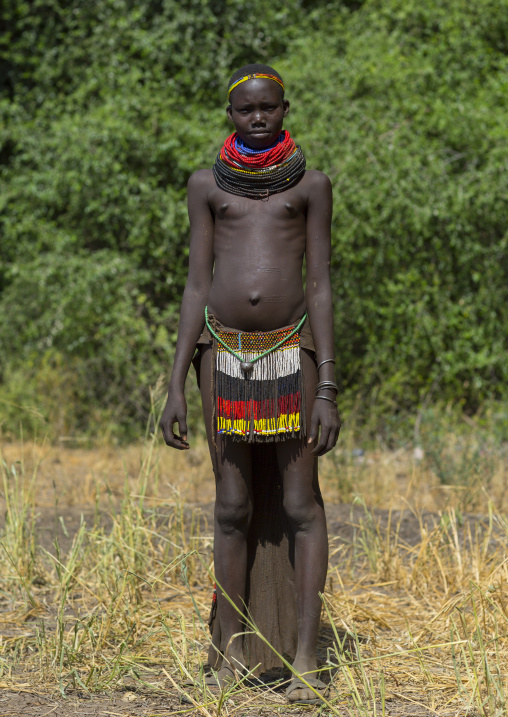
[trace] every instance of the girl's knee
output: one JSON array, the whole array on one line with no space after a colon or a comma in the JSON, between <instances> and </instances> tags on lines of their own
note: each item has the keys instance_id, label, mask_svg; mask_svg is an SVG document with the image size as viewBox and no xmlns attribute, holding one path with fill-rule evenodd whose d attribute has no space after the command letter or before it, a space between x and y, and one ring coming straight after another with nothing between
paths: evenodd
<instances>
[{"instance_id":1,"label":"girl's knee","mask_svg":"<svg viewBox=\"0 0 508 717\"><path fill-rule=\"evenodd\" d=\"M222 533L229 534L238 531L244 532L248 529L252 515L252 507L251 502L248 496L227 496L217 497L215 511L215 519Z\"/></svg>"},{"instance_id":2,"label":"girl's knee","mask_svg":"<svg viewBox=\"0 0 508 717\"><path fill-rule=\"evenodd\" d=\"M294 529L299 530L308 530L311 526L318 516L318 513L321 509L316 500L314 495L303 495L299 494L295 491L285 495L283 503L286 514Z\"/></svg>"}]
</instances>

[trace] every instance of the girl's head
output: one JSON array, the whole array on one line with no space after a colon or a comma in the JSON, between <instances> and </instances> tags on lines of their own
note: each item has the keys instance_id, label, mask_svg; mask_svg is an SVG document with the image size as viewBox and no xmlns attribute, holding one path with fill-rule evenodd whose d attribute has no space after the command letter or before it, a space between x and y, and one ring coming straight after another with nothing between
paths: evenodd
<instances>
[{"instance_id":1,"label":"girl's head","mask_svg":"<svg viewBox=\"0 0 508 717\"><path fill-rule=\"evenodd\" d=\"M289 101L284 98L284 85L281 77L274 69L266 65L256 64L250 64L239 69L232 76L228 85L229 104L226 111L229 119L233 122L236 131L244 143L255 149L262 149L271 145L277 140L282 129L284 119L289 111Z\"/></svg>"}]
</instances>

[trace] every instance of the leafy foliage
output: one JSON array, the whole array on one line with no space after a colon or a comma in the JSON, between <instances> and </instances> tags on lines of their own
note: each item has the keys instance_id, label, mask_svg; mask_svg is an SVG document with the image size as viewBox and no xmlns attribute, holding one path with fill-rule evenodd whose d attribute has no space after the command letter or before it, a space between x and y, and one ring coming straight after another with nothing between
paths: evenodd
<instances>
[{"instance_id":1,"label":"leafy foliage","mask_svg":"<svg viewBox=\"0 0 508 717\"><path fill-rule=\"evenodd\" d=\"M429 396L459 402L473 411L488 397L507 398L508 279L506 213L507 180L508 24L504 0L453 1L373 0L335 4L305 0L199 0L103 1L83 3L78 0L11 0L2 7L0 129L0 398L6 406L37 405L42 410L53 375L56 398L64 373L68 378L67 413L58 430L96 430L103 420L112 422L123 437L137 432L148 411L147 390L170 365L187 262L186 181L195 168L209 166L226 131L224 89L230 72L244 62L259 60L273 63L285 77L293 107L287 125L307 153L308 165L328 172L334 185L333 266L339 376L346 397L365 396L382 411L409 410ZM5 421L12 427L16 411L10 411Z\"/></svg>"}]
</instances>

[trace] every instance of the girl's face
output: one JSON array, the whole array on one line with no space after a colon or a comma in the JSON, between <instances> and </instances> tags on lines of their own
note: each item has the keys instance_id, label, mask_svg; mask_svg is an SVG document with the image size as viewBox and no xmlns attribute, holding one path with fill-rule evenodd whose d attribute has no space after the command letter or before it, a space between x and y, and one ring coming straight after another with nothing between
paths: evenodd
<instances>
[{"instance_id":1,"label":"girl's face","mask_svg":"<svg viewBox=\"0 0 508 717\"><path fill-rule=\"evenodd\" d=\"M230 104L227 108L228 119L233 122L236 131L243 142L253 149L261 149L268 147L276 141L280 134L283 124L283 120L289 113L289 101L282 98L281 88L275 81L264 78L256 78L242 83L232 91L230 98Z\"/></svg>"}]
</instances>

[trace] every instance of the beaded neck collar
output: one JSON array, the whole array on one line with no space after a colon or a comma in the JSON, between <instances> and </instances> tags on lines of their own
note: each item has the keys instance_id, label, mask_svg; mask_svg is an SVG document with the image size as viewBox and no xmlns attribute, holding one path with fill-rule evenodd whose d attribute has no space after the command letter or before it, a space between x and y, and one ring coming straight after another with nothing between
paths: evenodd
<instances>
[{"instance_id":1,"label":"beaded neck collar","mask_svg":"<svg viewBox=\"0 0 508 717\"><path fill-rule=\"evenodd\" d=\"M255 199L266 199L272 194L282 192L296 184L304 174L306 162L301 148L295 144L287 131L283 130L275 143L266 149L256 150L245 145L236 133L227 138L216 159L213 169L215 179L218 186L225 191L237 195Z\"/></svg>"}]
</instances>

